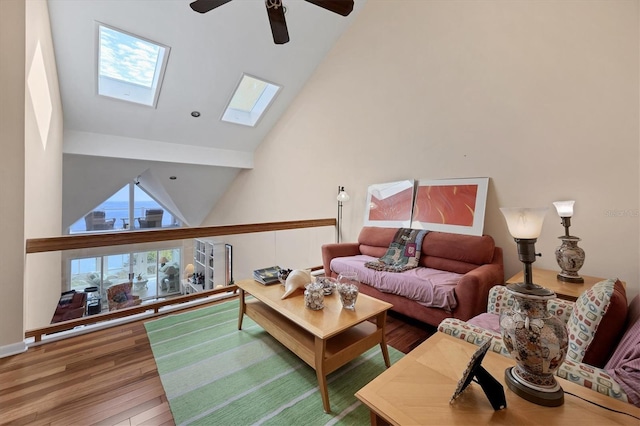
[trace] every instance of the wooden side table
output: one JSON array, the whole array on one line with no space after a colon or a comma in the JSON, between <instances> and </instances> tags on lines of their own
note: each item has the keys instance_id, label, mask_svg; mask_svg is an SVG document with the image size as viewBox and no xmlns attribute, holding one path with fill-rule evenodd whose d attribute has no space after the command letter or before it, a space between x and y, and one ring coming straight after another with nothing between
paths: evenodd
<instances>
[{"instance_id":1,"label":"wooden side table","mask_svg":"<svg viewBox=\"0 0 640 426\"><path fill-rule=\"evenodd\" d=\"M547 270L545 269L532 268L532 278L534 283L549 289L555 292L558 298L571 301L575 301L584 291L590 288L597 283L606 279L604 278L580 275L584 278L584 283L573 283L562 281L556 278L558 271ZM524 278L524 272L520 271L506 281L507 284L523 282ZM626 288L625 282L622 282L623 286Z\"/></svg>"},{"instance_id":2,"label":"wooden side table","mask_svg":"<svg viewBox=\"0 0 640 426\"><path fill-rule=\"evenodd\" d=\"M504 380L505 369L516 364L511 358L489 351L482 362L482 366L503 385L508 407L499 411L494 411L488 399L478 384L472 382L466 390L451 404L450 399L472 355L479 347L438 331L432 336L356 393L356 397L370 409L371 425L485 425L489 424L518 425L637 425L640 409L632 405L609 397L561 378L556 378L566 393L564 404L559 407L547 407L534 404L518 396L507 387ZM636 417L627 416L621 413L627 413Z\"/></svg>"}]
</instances>

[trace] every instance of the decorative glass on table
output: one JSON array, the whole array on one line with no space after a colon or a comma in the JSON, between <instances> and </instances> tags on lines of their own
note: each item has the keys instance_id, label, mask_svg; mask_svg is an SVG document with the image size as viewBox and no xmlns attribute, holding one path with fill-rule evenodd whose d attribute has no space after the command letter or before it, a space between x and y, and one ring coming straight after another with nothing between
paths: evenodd
<instances>
[{"instance_id":1,"label":"decorative glass on table","mask_svg":"<svg viewBox=\"0 0 640 426\"><path fill-rule=\"evenodd\" d=\"M325 276L317 276L315 279L316 283L320 283L323 287L325 297L326 296L333 294L334 289L336 288L337 280L336 278Z\"/></svg>"},{"instance_id":2,"label":"decorative glass on table","mask_svg":"<svg viewBox=\"0 0 640 426\"><path fill-rule=\"evenodd\" d=\"M336 286L343 308L350 310L355 310L355 305L359 290L359 281L357 272L353 271L345 271L338 275Z\"/></svg>"},{"instance_id":3,"label":"decorative glass on table","mask_svg":"<svg viewBox=\"0 0 640 426\"><path fill-rule=\"evenodd\" d=\"M310 283L305 286L304 297L306 309L307 308L314 310L319 310L324 308L324 288L322 283L315 281L317 282Z\"/></svg>"}]
</instances>

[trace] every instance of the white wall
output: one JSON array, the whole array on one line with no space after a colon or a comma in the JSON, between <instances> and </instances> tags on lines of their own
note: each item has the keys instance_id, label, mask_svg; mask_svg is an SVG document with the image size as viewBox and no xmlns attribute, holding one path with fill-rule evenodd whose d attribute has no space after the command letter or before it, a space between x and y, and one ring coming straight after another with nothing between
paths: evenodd
<instances>
[{"instance_id":1,"label":"white wall","mask_svg":"<svg viewBox=\"0 0 640 426\"><path fill-rule=\"evenodd\" d=\"M26 48L25 137L24 144L27 161L25 167L25 238L60 235L62 211L62 165L63 119L57 72L50 26L47 2L39 0L28 0L26 4ZM61 279L60 252L27 255L25 273L25 309L26 313L25 328L31 329L49 324L60 296L61 287L50 283L59 283Z\"/></svg>"},{"instance_id":2,"label":"white wall","mask_svg":"<svg viewBox=\"0 0 640 426\"><path fill-rule=\"evenodd\" d=\"M223 224L335 217L337 185L344 185L352 198L344 209L344 240L355 240L363 222L367 185L410 178L425 179L486 176L491 177L484 230L505 250L506 278L521 270L514 242L498 209L502 206L552 207L553 200L576 199L571 234L579 236L587 258L581 274L605 277L617 276L627 282L630 297L638 293L639 217L639 30L637 1L449 1L369 0L351 28L346 32L257 151L253 170L242 171L204 223ZM534 266L557 270L554 252L564 231L556 214L550 210L536 247L543 255Z\"/></svg>"},{"instance_id":3,"label":"white wall","mask_svg":"<svg viewBox=\"0 0 640 426\"><path fill-rule=\"evenodd\" d=\"M3 272L0 286L3 295L0 299L0 310L2 317L0 324L0 357L20 352L26 349L23 343L24 318L23 301L24 255L24 154L24 73L25 53L24 49L25 15L25 6L23 0L0 1L0 80L0 143L3 153L3 163L0 170L0 233L2 240L0 247L0 268Z\"/></svg>"}]
</instances>

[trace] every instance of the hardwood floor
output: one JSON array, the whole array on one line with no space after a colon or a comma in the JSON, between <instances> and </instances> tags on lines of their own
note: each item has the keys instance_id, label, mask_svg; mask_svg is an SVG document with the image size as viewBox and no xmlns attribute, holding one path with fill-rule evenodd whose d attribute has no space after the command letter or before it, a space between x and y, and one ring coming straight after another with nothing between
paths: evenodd
<instances>
[{"instance_id":1,"label":"hardwood floor","mask_svg":"<svg viewBox=\"0 0 640 426\"><path fill-rule=\"evenodd\" d=\"M159 376L142 320L131 323L35 347L22 354L11 357L0 359L0 424L23 425L173 425L174 421ZM390 313L387 322L387 343L406 354L436 331L433 327Z\"/></svg>"}]
</instances>

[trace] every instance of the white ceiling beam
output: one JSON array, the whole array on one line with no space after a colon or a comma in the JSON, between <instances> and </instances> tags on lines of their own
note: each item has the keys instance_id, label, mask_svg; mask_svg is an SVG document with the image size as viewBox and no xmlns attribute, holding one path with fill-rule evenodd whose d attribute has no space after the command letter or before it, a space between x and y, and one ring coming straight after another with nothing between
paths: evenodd
<instances>
[{"instance_id":1,"label":"white ceiling beam","mask_svg":"<svg viewBox=\"0 0 640 426\"><path fill-rule=\"evenodd\" d=\"M162 142L79 131L65 130L64 135L63 153L72 154L119 158L187 164L192 164L249 169L253 168L253 153L220 149L189 145Z\"/></svg>"}]
</instances>

